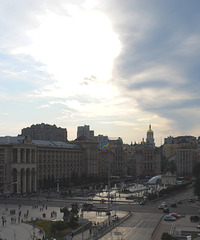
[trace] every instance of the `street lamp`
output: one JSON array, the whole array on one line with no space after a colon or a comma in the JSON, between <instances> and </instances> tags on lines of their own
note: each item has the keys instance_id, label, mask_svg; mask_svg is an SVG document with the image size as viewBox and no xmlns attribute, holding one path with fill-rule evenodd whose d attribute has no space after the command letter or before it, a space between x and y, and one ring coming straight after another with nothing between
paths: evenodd
<instances>
[{"instance_id":1,"label":"street lamp","mask_svg":"<svg viewBox=\"0 0 200 240\"><path fill-rule=\"evenodd\" d=\"M60 180L58 179L56 180L57 186L57 192L59 192L59 186Z\"/></svg>"}]
</instances>

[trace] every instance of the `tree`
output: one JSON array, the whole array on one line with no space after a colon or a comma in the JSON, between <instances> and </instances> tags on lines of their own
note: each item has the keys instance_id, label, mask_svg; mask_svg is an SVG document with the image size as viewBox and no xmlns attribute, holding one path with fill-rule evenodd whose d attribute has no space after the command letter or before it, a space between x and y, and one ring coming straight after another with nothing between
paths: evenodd
<instances>
[{"instance_id":1,"label":"tree","mask_svg":"<svg viewBox=\"0 0 200 240\"><path fill-rule=\"evenodd\" d=\"M169 161L168 166L169 170L174 173L175 172L177 171L177 167L175 162L176 161L173 160Z\"/></svg>"},{"instance_id":2,"label":"tree","mask_svg":"<svg viewBox=\"0 0 200 240\"><path fill-rule=\"evenodd\" d=\"M174 237L171 235L165 232L164 232L161 237L161 240L178 240L178 238Z\"/></svg>"},{"instance_id":3,"label":"tree","mask_svg":"<svg viewBox=\"0 0 200 240\"><path fill-rule=\"evenodd\" d=\"M200 174L196 179L194 185L194 194L198 196L200 196Z\"/></svg>"},{"instance_id":4,"label":"tree","mask_svg":"<svg viewBox=\"0 0 200 240\"><path fill-rule=\"evenodd\" d=\"M198 162L198 163L194 165L193 170L194 177L195 175L196 177L200 176L200 162Z\"/></svg>"}]
</instances>

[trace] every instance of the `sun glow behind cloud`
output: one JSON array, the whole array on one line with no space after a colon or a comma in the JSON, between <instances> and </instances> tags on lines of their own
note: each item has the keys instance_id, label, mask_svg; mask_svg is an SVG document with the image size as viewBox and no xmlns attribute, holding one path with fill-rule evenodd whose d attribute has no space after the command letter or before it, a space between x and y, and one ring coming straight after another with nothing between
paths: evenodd
<instances>
[{"instance_id":1,"label":"sun glow behind cloud","mask_svg":"<svg viewBox=\"0 0 200 240\"><path fill-rule=\"evenodd\" d=\"M87 11L83 11L77 8L68 7L68 14L65 16L61 15L61 16L49 11L44 15L39 17L40 27L36 29L27 31L27 34L31 40L31 45L15 50L14 53L16 54L22 53L29 54L37 60L43 63L46 67L46 71L51 75L54 80L54 86L45 86L45 94L52 95L59 94L59 97L66 95L71 96L78 94L76 93L89 94L98 97L112 96L111 86L109 86L108 81L111 77L112 73L113 62L119 53L121 46L117 35L113 31L110 23L106 16L97 12ZM90 79L86 83L85 79ZM91 79L92 75L96 78Z\"/></svg>"}]
</instances>

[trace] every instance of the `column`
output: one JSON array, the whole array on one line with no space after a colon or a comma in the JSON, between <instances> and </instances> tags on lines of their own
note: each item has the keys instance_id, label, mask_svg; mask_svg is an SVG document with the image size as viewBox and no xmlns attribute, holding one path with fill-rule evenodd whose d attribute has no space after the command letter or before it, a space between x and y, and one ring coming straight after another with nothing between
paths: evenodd
<instances>
[{"instance_id":1,"label":"column","mask_svg":"<svg viewBox=\"0 0 200 240\"><path fill-rule=\"evenodd\" d=\"M21 171L17 171L17 192L18 194L21 193Z\"/></svg>"},{"instance_id":2,"label":"column","mask_svg":"<svg viewBox=\"0 0 200 240\"><path fill-rule=\"evenodd\" d=\"M30 171L27 177L28 177L28 182L27 180L28 184L27 188L28 192L32 192L32 172Z\"/></svg>"},{"instance_id":3,"label":"column","mask_svg":"<svg viewBox=\"0 0 200 240\"><path fill-rule=\"evenodd\" d=\"M27 171L23 170L22 175L22 193L25 193L26 191L26 172Z\"/></svg>"},{"instance_id":4,"label":"column","mask_svg":"<svg viewBox=\"0 0 200 240\"><path fill-rule=\"evenodd\" d=\"M24 149L23 158L23 162L26 163L27 162L26 155L26 149Z\"/></svg>"},{"instance_id":5,"label":"column","mask_svg":"<svg viewBox=\"0 0 200 240\"><path fill-rule=\"evenodd\" d=\"M20 163L21 161L21 149L18 148L17 151L17 163Z\"/></svg>"},{"instance_id":6,"label":"column","mask_svg":"<svg viewBox=\"0 0 200 240\"><path fill-rule=\"evenodd\" d=\"M37 185L36 176L36 172L34 168L34 172L32 169L31 173L32 172L31 176L32 174L32 191L37 191Z\"/></svg>"},{"instance_id":7,"label":"column","mask_svg":"<svg viewBox=\"0 0 200 240\"><path fill-rule=\"evenodd\" d=\"M32 162L32 149L30 149L30 157L29 158L31 164Z\"/></svg>"}]
</instances>

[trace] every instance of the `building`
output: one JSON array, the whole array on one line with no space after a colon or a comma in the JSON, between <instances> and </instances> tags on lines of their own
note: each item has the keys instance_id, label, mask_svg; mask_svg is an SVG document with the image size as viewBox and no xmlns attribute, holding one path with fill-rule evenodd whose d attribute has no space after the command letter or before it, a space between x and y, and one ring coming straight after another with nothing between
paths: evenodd
<instances>
[{"instance_id":1,"label":"building","mask_svg":"<svg viewBox=\"0 0 200 240\"><path fill-rule=\"evenodd\" d=\"M67 142L67 129L58 127L55 125L51 125L42 123L40 124L32 125L31 127L23 128L21 131L21 135L23 136L27 136L31 137L31 139L37 140L56 141Z\"/></svg>"},{"instance_id":2,"label":"building","mask_svg":"<svg viewBox=\"0 0 200 240\"><path fill-rule=\"evenodd\" d=\"M119 138L115 140L109 140L109 144L107 148L103 148L102 150L99 150L98 170L98 175L101 177L108 177L108 175L113 176L121 176L126 175L125 168L125 160L123 148L123 143L121 138Z\"/></svg>"},{"instance_id":3,"label":"building","mask_svg":"<svg viewBox=\"0 0 200 240\"><path fill-rule=\"evenodd\" d=\"M180 176L192 176L193 174L193 169L199 160L199 152L197 148L192 148L190 145L190 143L187 147L184 143L184 146L180 145L177 147L176 152L176 156L175 160L177 168L177 175Z\"/></svg>"},{"instance_id":4,"label":"building","mask_svg":"<svg viewBox=\"0 0 200 240\"><path fill-rule=\"evenodd\" d=\"M132 169L133 173L133 176L138 177L152 176L159 175L161 170L161 154L160 149L155 147L154 138L154 134L151 128L151 125L149 125L149 129L148 129L145 143L144 138L140 144L135 144L131 146L132 151L128 153L127 159L136 165L128 168Z\"/></svg>"},{"instance_id":5,"label":"building","mask_svg":"<svg viewBox=\"0 0 200 240\"><path fill-rule=\"evenodd\" d=\"M168 136L170 137L164 138L164 144L173 144L174 142L174 138L172 136Z\"/></svg>"},{"instance_id":6,"label":"building","mask_svg":"<svg viewBox=\"0 0 200 240\"><path fill-rule=\"evenodd\" d=\"M0 137L0 191L5 192L24 193L36 191L43 188L54 186L57 180L64 182L70 180L73 174L80 178L83 167L83 150L77 145L64 142L37 140L31 140L30 137L19 136L15 137Z\"/></svg>"},{"instance_id":7,"label":"building","mask_svg":"<svg viewBox=\"0 0 200 240\"><path fill-rule=\"evenodd\" d=\"M149 128L147 132L146 143L148 145L152 145L150 146L155 147L154 138L154 134L151 128L151 124L150 123Z\"/></svg>"},{"instance_id":8,"label":"building","mask_svg":"<svg viewBox=\"0 0 200 240\"><path fill-rule=\"evenodd\" d=\"M162 182L162 175L158 175L156 176L155 176L150 179L149 179L147 183L150 184L154 184L155 185L163 183Z\"/></svg>"},{"instance_id":9,"label":"building","mask_svg":"<svg viewBox=\"0 0 200 240\"><path fill-rule=\"evenodd\" d=\"M94 141L88 139L84 136L82 134L81 136L72 142L82 148L82 169L81 171L83 176L88 177L97 177L98 175L98 143Z\"/></svg>"},{"instance_id":10,"label":"building","mask_svg":"<svg viewBox=\"0 0 200 240\"><path fill-rule=\"evenodd\" d=\"M137 177L138 177L152 176L159 175L161 171L161 153L159 148L155 148L152 146L145 145L142 144L137 146L135 154L136 164L136 173Z\"/></svg>"},{"instance_id":11,"label":"building","mask_svg":"<svg viewBox=\"0 0 200 240\"><path fill-rule=\"evenodd\" d=\"M177 179L176 174L173 174L169 172L166 172L166 173L162 175L162 184L165 185L176 185Z\"/></svg>"},{"instance_id":12,"label":"building","mask_svg":"<svg viewBox=\"0 0 200 240\"><path fill-rule=\"evenodd\" d=\"M97 142L98 142L99 149L103 149L102 148L103 143L104 143L108 140L108 136L101 135L99 134L98 136L94 136L94 140Z\"/></svg>"},{"instance_id":13,"label":"building","mask_svg":"<svg viewBox=\"0 0 200 240\"><path fill-rule=\"evenodd\" d=\"M83 136L84 137L89 140L94 140L94 131L92 130L90 130L90 126L89 125L86 125L82 126L78 126L77 131L77 139L78 139Z\"/></svg>"},{"instance_id":14,"label":"building","mask_svg":"<svg viewBox=\"0 0 200 240\"><path fill-rule=\"evenodd\" d=\"M162 151L163 155L165 158L171 160L169 159L174 159L174 157L176 153L177 144L171 144L165 143L162 147Z\"/></svg>"},{"instance_id":15,"label":"building","mask_svg":"<svg viewBox=\"0 0 200 240\"><path fill-rule=\"evenodd\" d=\"M199 150L198 141L196 137L190 136L179 136L174 138L173 137L173 141L166 141L162 148L163 150L163 155L166 159L170 161L172 160L175 162L177 170L177 176L185 176L189 177L193 175L193 169L196 163L200 161L200 157ZM167 139L172 140L171 137Z\"/></svg>"}]
</instances>

